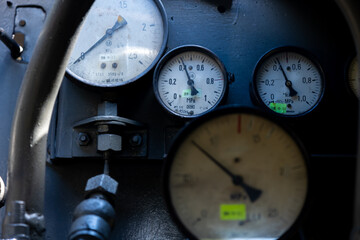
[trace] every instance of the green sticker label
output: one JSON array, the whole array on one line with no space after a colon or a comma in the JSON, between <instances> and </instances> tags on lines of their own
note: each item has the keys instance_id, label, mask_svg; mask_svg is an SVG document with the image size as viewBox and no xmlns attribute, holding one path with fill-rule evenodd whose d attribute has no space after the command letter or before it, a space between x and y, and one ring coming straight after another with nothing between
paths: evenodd
<instances>
[{"instance_id":1,"label":"green sticker label","mask_svg":"<svg viewBox=\"0 0 360 240\"><path fill-rule=\"evenodd\" d=\"M287 104L283 103L270 103L269 108L270 106L270 109L278 113L286 113L287 109Z\"/></svg>"},{"instance_id":2,"label":"green sticker label","mask_svg":"<svg viewBox=\"0 0 360 240\"><path fill-rule=\"evenodd\" d=\"M231 221L242 220L246 220L246 205L244 204L223 204L221 205L220 206L220 219L224 221Z\"/></svg>"},{"instance_id":3,"label":"green sticker label","mask_svg":"<svg viewBox=\"0 0 360 240\"><path fill-rule=\"evenodd\" d=\"M192 97L191 94L191 89L186 89L182 91L182 97L184 98L188 98Z\"/></svg>"}]
</instances>

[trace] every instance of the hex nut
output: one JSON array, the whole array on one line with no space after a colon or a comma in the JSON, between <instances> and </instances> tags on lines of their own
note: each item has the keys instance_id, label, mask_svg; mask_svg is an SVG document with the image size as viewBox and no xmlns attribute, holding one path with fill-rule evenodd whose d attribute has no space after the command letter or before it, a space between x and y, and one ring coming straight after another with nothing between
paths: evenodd
<instances>
[{"instance_id":1,"label":"hex nut","mask_svg":"<svg viewBox=\"0 0 360 240\"><path fill-rule=\"evenodd\" d=\"M118 135L114 134L100 134L98 135L97 144L97 150L100 151L106 151L110 150L117 151L121 151L122 149L122 137Z\"/></svg>"},{"instance_id":2,"label":"hex nut","mask_svg":"<svg viewBox=\"0 0 360 240\"><path fill-rule=\"evenodd\" d=\"M118 183L117 181L113 179L109 176L105 174L101 174L96 176L89 179L88 179L85 191L87 195L98 192L106 194L111 196L115 196L117 191Z\"/></svg>"}]
</instances>

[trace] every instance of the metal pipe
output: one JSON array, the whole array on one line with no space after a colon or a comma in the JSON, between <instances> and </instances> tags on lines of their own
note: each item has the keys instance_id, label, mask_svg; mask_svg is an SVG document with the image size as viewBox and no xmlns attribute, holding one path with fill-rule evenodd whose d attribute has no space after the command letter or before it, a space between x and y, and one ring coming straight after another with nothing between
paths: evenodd
<instances>
[{"instance_id":1,"label":"metal pipe","mask_svg":"<svg viewBox=\"0 0 360 240\"><path fill-rule=\"evenodd\" d=\"M5 30L2 28L0 28L0 41L2 41L9 49L11 53L11 56L15 59L16 59L21 56L21 54L23 51L23 49L18 43L5 33Z\"/></svg>"},{"instance_id":2,"label":"metal pipe","mask_svg":"<svg viewBox=\"0 0 360 240\"><path fill-rule=\"evenodd\" d=\"M76 30L82 21L86 13L90 8L94 0L84 0L80 1L68 0L57 0L54 5L43 30L41 33L32 57L24 77L17 102L11 133L9 152L7 184L8 189L5 219L3 223L2 234L4 238L11 238L11 236L6 236L7 231L6 226L10 221L9 216L11 216L11 203L15 201L24 201L26 204L26 213L34 213L43 214L45 179L45 171L47 140L47 136L53 108L64 74L71 47L73 44L72 39Z\"/></svg>"}]
</instances>

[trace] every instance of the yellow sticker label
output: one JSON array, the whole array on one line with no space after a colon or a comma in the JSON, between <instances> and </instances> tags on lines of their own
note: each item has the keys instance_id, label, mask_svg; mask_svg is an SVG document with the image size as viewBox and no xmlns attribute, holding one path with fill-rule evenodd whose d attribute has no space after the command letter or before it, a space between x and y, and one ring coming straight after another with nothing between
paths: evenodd
<instances>
[{"instance_id":1,"label":"yellow sticker label","mask_svg":"<svg viewBox=\"0 0 360 240\"><path fill-rule=\"evenodd\" d=\"M224 221L231 221L242 220L246 220L246 205L244 204L223 204L221 205L220 206L220 219Z\"/></svg>"},{"instance_id":2,"label":"yellow sticker label","mask_svg":"<svg viewBox=\"0 0 360 240\"><path fill-rule=\"evenodd\" d=\"M287 104L283 103L270 103L269 108L270 106L270 109L278 113L286 113L287 109Z\"/></svg>"}]
</instances>

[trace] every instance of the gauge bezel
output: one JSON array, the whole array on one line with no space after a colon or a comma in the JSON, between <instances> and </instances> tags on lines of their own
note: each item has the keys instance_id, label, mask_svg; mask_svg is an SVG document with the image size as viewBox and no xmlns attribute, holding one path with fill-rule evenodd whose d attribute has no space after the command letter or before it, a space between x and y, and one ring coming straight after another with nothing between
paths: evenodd
<instances>
[{"instance_id":1,"label":"gauge bezel","mask_svg":"<svg viewBox=\"0 0 360 240\"><path fill-rule=\"evenodd\" d=\"M308 114L318 107L324 95L326 86L325 75L321 66L319 62L315 56L308 51L302 48L293 46L283 46L281 47L277 47L270 50L260 57L256 64L256 66L253 71L252 77L252 81L250 82L251 94L251 98L255 100L256 103L268 112L276 116L288 118L295 118L304 116ZM322 87L320 95L316 103L310 108L306 111L298 114L289 115L278 113L270 109L264 102L259 94L256 84L256 78L258 73L264 62L274 55L279 53L283 53L286 52L293 52L301 55L310 60L317 69L320 75L321 79Z\"/></svg>"},{"instance_id":2,"label":"gauge bezel","mask_svg":"<svg viewBox=\"0 0 360 240\"><path fill-rule=\"evenodd\" d=\"M312 179L309 161L309 155L301 141L289 127L279 119L275 119L272 115L262 109L256 108L252 108L236 105L227 105L219 108L207 114L195 119L179 131L172 143L166 156L162 171L162 184L163 194L167 208L173 221L174 221L182 232L191 240L202 240L195 237L192 233L181 221L171 200L170 187L169 182L171 169L174 158L180 146L189 135L203 124L215 119L220 116L224 116L230 114L252 114L266 119L277 125L283 130L292 138L302 154L307 172L307 190L302 209L292 225L290 226L278 240L285 240L294 235L308 211L311 197L311 185Z\"/></svg>"},{"instance_id":3,"label":"gauge bezel","mask_svg":"<svg viewBox=\"0 0 360 240\"><path fill-rule=\"evenodd\" d=\"M214 52L207 48L203 46L197 45L182 45L173 49L168 52L161 58L156 67L153 76L153 87L154 93L156 98L160 104L166 111L172 115L183 118L188 119L193 119L208 113L214 110L218 105L222 103L225 98L226 94L228 91L228 73L225 66L218 56ZM208 110L196 115L184 115L176 112L168 108L161 98L158 88L158 80L160 73L167 62L178 55L185 52L189 52L194 51L202 53L213 59L218 65L220 69L224 76L224 87L218 101Z\"/></svg>"},{"instance_id":4,"label":"gauge bezel","mask_svg":"<svg viewBox=\"0 0 360 240\"><path fill-rule=\"evenodd\" d=\"M350 95L358 101L359 101L360 95L360 93L358 97L356 94L353 88L351 87L350 82L350 75L349 77L350 72L350 68L352 64L352 63L357 57L356 53L355 55L354 53L347 61L345 65L345 72L344 70L345 82L346 88Z\"/></svg>"},{"instance_id":5,"label":"gauge bezel","mask_svg":"<svg viewBox=\"0 0 360 240\"><path fill-rule=\"evenodd\" d=\"M118 88L122 86L125 86L132 83L145 76L149 71L153 69L164 53L167 46L168 37L169 31L169 25L166 11L164 6L161 0L152 0L156 5L161 15L163 23L163 29L164 33L162 41L162 44L158 54L150 65L145 70L135 77L125 81L116 83L114 84L100 84L94 83L83 78L79 76L66 67L65 75L69 77L69 78L87 86L93 87L101 89L109 89Z\"/></svg>"}]
</instances>

